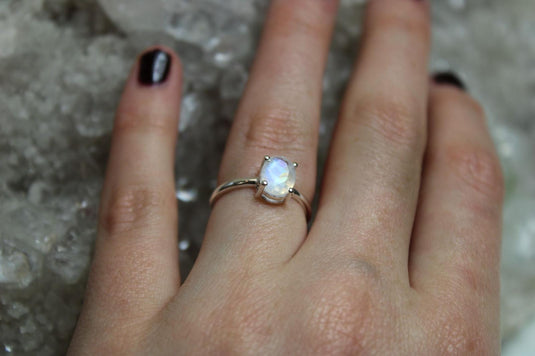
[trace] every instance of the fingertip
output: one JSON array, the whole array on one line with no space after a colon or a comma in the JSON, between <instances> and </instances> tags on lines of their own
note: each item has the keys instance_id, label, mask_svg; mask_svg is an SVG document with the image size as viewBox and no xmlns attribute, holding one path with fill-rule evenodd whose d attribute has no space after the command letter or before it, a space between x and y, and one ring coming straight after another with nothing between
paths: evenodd
<instances>
[{"instance_id":1,"label":"fingertip","mask_svg":"<svg viewBox=\"0 0 535 356\"><path fill-rule=\"evenodd\" d=\"M148 89L163 90L180 90L182 83L182 63L179 56L169 47L161 45L156 45L147 48L138 55L130 73L129 78L126 84L127 89L130 87L140 90Z\"/></svg>"},{"instance_id":2,"label":"fingertip","mask_svg":"<svg viewBox=\"0 0 535 356\"><path fill-rule=\"evenodd\" d=\"M155 51L159 51L163 52L168 55L171 59L172 64L175 70L176 69L181 75L182 71L182 62L179 55L170 47L163 45L155 45L153 46L148 47L139 54L137 58L139 63L139 61L143 55L147 54L147 53Z\"/></svg>"},{"instance_id":3,"label":"fingertip","mask_svg":"<svg viewBox=\"0 0 535 356\"><path fill-rule=\"evenodd\" d=\"M120 126L127 121L147 120L143 118L152 118L152 122L158 122L163 126L175 125L180 111L180 102L182 87L182 65L179 57L171 48L159 45L147 48L137 56L124 89L122 97L117 110L116 125Z\"/></svg>"}]
</instances>

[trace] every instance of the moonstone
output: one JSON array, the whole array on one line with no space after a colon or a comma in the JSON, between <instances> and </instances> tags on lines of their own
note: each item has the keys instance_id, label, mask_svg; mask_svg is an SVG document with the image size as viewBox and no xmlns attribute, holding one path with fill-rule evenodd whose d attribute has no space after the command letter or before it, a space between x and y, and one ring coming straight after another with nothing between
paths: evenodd
<instances>
[{"instance_id":1,"label":"moonstone","mask_svg":"<svg viewBox=\"0 0 535 356\"><path fill-rule=\"evenodd\" d=\"M260 181L267 181L268 183L263 192L263 198L270 202L279 202L285 198L289 192L289 189L294 187L295 181L295 166L288 159L281 157L272 157L268 160L265 160L262 166L260 174Z\"/></svg>"}]
</instances>

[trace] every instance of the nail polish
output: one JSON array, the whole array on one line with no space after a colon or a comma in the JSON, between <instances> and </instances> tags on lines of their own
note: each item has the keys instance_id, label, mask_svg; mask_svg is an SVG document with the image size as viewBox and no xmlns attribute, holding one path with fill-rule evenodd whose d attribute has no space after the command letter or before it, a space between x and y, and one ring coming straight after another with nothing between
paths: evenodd
<instances>
[{"instance_id":1,"label":"nail polish","mask_svg":"<svg viewBox=\"0 0 535 356\"><path fill-rule=\"evenodd\" d=\"M165 52L158 49L143 54L140 58L138 80L140 84L148 86L160 84L164 83L169 75L171 64L171 56Z\"/></svg>"},{"instance_id":2,"label":"nail polish","mask_svg":"<svg viewBox=\"0 0 535 356\"><path fill-rule=\"evenodd\" d=\"M450 71L446 72L440 72L433 75L433 79L435 83L439 84L450 85L454 86L464 91L468 90L467 89L466 86L460 78L454 73Z\"/></svg>"}]
</instances>

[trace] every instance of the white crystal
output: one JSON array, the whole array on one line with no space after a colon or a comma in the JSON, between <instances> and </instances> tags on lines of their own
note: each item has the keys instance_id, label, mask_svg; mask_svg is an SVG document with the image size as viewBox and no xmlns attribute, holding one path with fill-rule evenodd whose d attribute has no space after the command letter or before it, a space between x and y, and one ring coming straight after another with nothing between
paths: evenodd
<instances>
[{"instance_id":1,"label":"white crystal","mask_svg":"<svg viewBox=\"0 0 535 356\"><path fill-rule=\"evenodd\" d=\"M261 169L259 180L261 181L267 181L268 183L263 192L263 198L271 202L278 202L284 199L289 192L289 189L294 187L295 181L295 166L288 159L281 157L272 157L264 162Z\"/></svg>"},{"instance_id":2,"label":"white crystal","mask_svg":"<svg viewBox=\"0 0 535 356\"><path fill-rule=\"evenodd\" d=\"M185 114L181 115L181 140L177 150L177 192L181 200L181 237L192 245L179 253L183 280L192 266L203 235L210 206L203 201L217 183L206 177L215 178L245 76L233 70L250 67L268 0L36 0L30 1L0 0L0 197L0 349L15 354L64 354L80 306L94 233L101 179L105 166L114 113L134 53L154 43L168 44L180 54L184 70ZM490 114L489 125L497 142L505 173L507 188L502 275L502 340L513 340L513 333L535 318L535 200L535 99L535 72L532 67L535 56L535 0L446 0L432 2L434 43L431 69L460 71L472 90ZM342 0L331 49L324 84L318 168L323 168L342 93L352 68L354 48L362 31L361 16L365 0ZM19 317L11 311L17 301L30 310ZM30 317L39 329L34 333L21 333ZM184 187L179 183L182 178L189 182Z\"/></svg>"}]
</instances>

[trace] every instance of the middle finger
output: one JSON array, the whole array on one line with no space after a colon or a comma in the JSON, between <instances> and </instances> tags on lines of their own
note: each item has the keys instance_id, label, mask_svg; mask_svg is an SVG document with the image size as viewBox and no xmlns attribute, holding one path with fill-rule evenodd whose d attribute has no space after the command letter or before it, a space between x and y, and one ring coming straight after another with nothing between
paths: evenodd
<instances>
[{"instance_id":1,"label":"middle finger","mask_svg":"<svg viewBox=\"0 0 535 356\"><path fill-rule=\"evenodd\" d=\"M334 135L325 175L324 186L315 225L304 247L315 251L314 256L332 250L337 258L326 256L330 260L358 259L378 269L386 269L390 276L401 277L408 283L407 263L411 233L418 196L421 167L426 138L428 79L427 65L430 40L428 5L426 1L406 0L370 0L367 8L363 41L358 61L346 94L337 128Z\"/></svg>"}]
</instances>

